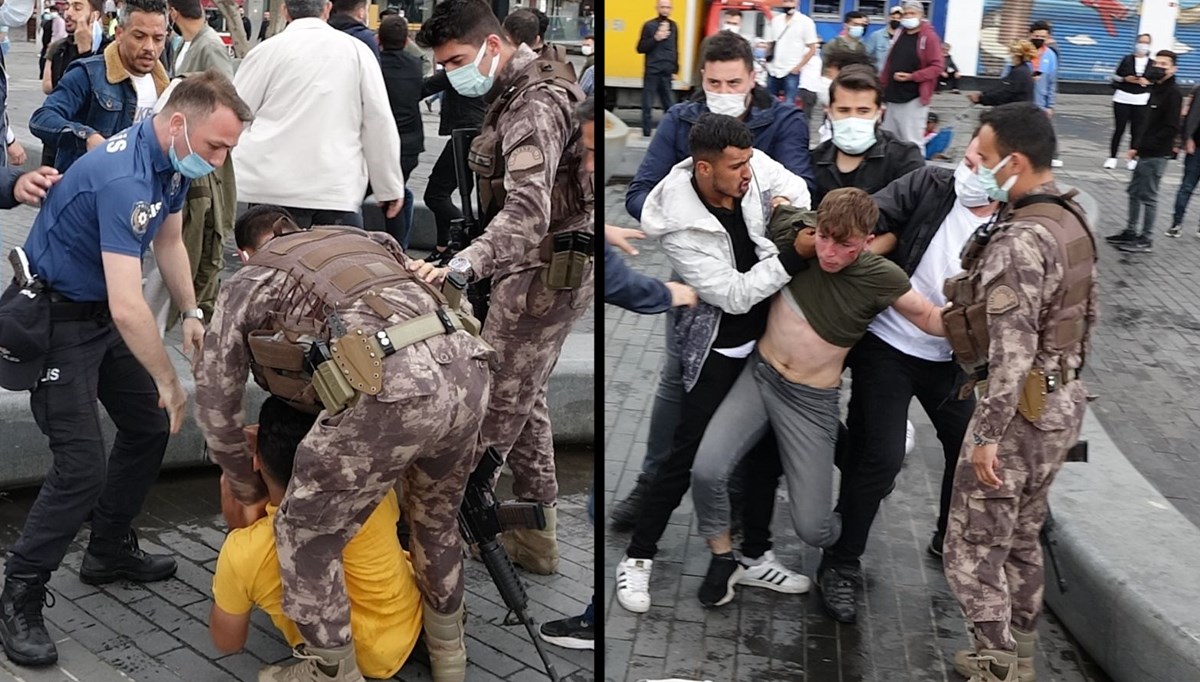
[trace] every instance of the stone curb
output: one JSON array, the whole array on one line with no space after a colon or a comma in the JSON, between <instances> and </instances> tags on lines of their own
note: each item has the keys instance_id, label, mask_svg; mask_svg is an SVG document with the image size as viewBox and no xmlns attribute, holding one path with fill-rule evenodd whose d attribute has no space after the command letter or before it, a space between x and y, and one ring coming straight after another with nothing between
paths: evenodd
<instances>
[{"instance_id":1,"label":"stone curb","mask_svg":"<svg viewBox=\"0 0 1200 682\"><path fill-rule=\"evenodd\" d=\"M593 441L595 419L594 394L594 337L592 333L573 333L568 336L558 363L550 377L548 401L557 443L589 446ZM0 453L0 488L9 488L38 483L50 466L51 458L47 442L33 419L27 392L14 392L0 389L0 423L4 424L3 437L4 448ZM193 415L190 411L181 432L171 437L163 464L164 468L195 466L209 462L203 440ZM176 343L167 348L185 389L193 398L195 392L189 364ZM252 380L247 383L246 404L247 414L254 417L266 395ZM99 413L107 444L111 444L115 431L105 411L101 408ZM195 403L189 401L189 411Z\"/></svg>"}]
</instances>

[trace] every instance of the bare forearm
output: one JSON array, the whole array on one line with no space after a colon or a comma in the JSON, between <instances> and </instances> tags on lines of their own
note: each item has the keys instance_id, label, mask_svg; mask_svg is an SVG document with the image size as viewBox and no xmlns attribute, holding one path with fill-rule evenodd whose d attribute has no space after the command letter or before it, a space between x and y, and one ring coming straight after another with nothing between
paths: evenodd
<instances>
[{"instance_id":1,"label":"bare forearm","mask_svg":"<svg viewBox=\"0 0 1200 682\"><path fill-rule=\"evenodd\" d=\"M171 295L172 300L180 311L190 310L196 307L196 301L193 283L191 279L189 259L182 240L155 245L155 259L165 284Z\"/></svg>"},{"instance_id":2,"label":"bare forearm","mask_svg":"<svg viewBox=\"0 0 1200 682\"><path fill-rule=\"evenodd\" d=\"M176 379L175 370L168 356L157 328L157 324L146 303L142 300L129 306L125 311L113 310L113 320L122 338L133 354L151 375L157 384L166 384Z\"/></svg>"}]
</instances>

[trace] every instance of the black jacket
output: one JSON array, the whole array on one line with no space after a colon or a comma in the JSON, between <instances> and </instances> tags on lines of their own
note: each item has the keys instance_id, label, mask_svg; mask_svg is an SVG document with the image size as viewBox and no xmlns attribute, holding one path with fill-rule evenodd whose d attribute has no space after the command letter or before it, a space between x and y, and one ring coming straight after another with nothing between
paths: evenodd
<instances>
[{"instance_id":1,"label":"black jacket","mask_svg":"<svg viewBox=\"0 0 1200 682\"><path fill-rule=\"evenodd\" d=\"M1182 98L1173 76L1152 86L1148 112L1136 148L1138 156L1142 158L1151 158L1174 157L1176 140L1180 130L1180 120L1182 104Z\"/></svg>"},{"instance_id":2,"label":"black jacket","mask_svg":"<svg viewBox=\"0 0 1200 682\"><path fill-rule=\"evenodd\" d=\"M1015 102L1032 102L1034 98L1034 82L1029 62L1025 62L1012 68L1007 75L996 85L980 95L979 104L987 106L995 106Z\"/></svg>"},{"instance_id":3,"label":"black jacket","mask_svg":"<svg viewBox=\"0 0 1200 682\"><path fill-rule=\"evenodd\" d=\"M455 128L477 128L481 127L487 106L482 97L469 98L461 95L450 85L444 69L425 80L421 90L421 98L424 99L440 92L444 93L441 101L439 135L450 135Z\"/></svg>"},{"instance_id":4,"label":"black jacket","mask_svg":"<svg viewBox=\"0 0 1200 682\"><path fill-rule=\"evenodd\" d=\"M909 276L913 275L934 236L953 207L957 198L954 186L954 169L935 166L925 166L903 176L876 192L871 196L881 211L875 234L893 233L897 239L897 245L887 257L902 267Z\"/></svg>"},{"instance_id":5,"label":"black jacket","mask_svg":"<svg viewBox=\"0 0 1200 682\"><path fill-rule=\"evenodd\" d=\"M401 153L403 157L415 156L424 151L423 119L420 112L421 92L423 84L421 60L402 50L382 50L380 64L391 108L400 137L401 145Z\"/></svg>"},{"instance_id":6,"label":"black jacket","mask_svg":"<svg viewBox=\"0 0 1200 682\"><path fill-rule=\"evenodd\" d=\"M656 41L654 37L659 25L663 20L657 17L644 24L639 41L636 48L638 53L646 55L645 76L669 76L679 71L678 56L678 25L671 19L666 20L670 27L670 35L662 41Z\"/></svg>"},{"instance_id":7,"label":"black jacket","mask_svg":"<svg viewBox=\"0 0 1200 682\"><path fill-rule=\"evenodd\" d=\"M925 165L922 153L915 144L897 139L891 133L877 128L875 145L868 149L851 186L857 187L869 193L878 191L896 179ZM827 193L844 186L836 165L837 150L832 140L828 140L811 153L816 187L812 204L815 210Z\"/></svg>"},{"instance_id":8,"label":"black jacket","mask_svg":"<svg viewBox=\"0 0 1200 682\"><path fill-rule=\"evenodd\" d=\"M1125 56L1120 63L1116 70L1114 78L1113 87L1118 90L1133 94L1144 94L1150 91L1150 87L1124 81L1125 76L1142 76L1136 70L1135 55L1130 54ZM1148 57L1146 65L1147 67L1153 64L1153 58Z\"/></svg>"},{"instance_id":9,"label":"black jacket","mask_svg":"<svg viewBox=\"0 0 1200 682\"><path fill-rule=\"evenodd\" d=\"M380 50L375 33L367 26L351 16L344 14L332 14L327 21L328 25L358 39L368 46L378 60L380 57Z\"/></svg>"},{"instance_id":10,"label":"black jacket","mask_svg":"<svg viewBox=\"0 0 1200 682\"><path fill-rule=\"evenodd\" d=\"M1200 83L1192 89L1189 95L1191 99L1192 104L1189 108L1188 113L1183 124L1181 139L1184 142L1195 137L1200 126L1200 100L1196 98L1200 93Z\"/></svg>"}]
</instances>

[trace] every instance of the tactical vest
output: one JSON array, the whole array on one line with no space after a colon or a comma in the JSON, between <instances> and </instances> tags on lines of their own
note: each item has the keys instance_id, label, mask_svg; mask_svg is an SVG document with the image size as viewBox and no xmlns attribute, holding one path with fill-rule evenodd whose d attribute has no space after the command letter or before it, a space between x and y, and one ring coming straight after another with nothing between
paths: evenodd
<instances>
[{"instance_id":1,"label":"tactical vest","mask_svg":"<svg viewBox=\"0 0 1200 682\"><path fill-rule=\"evenodd\" d=\"M480 220L486 226L504 206L506 191L504 186L506 162L502 147L502 136L497 124L499 118L519 95L530 89L556 87L565 91L571 104L575 105L584 100L585 96L578 86L568 65L561 62L535 59L520 71L515 79L487 109L480 134L473 141L468 157L468 166L477 175L482 212ZM568 124L575 131L564 145L553 182L551 201L551 225L556 224L559 220L582 212L586 207L590 181L583 170L582 155L574 152L580 137L579 128L567 112Z\"/></svg>"},{"instance_id":2,"label":"tactical vest","mask_svg":"<svg viewBox=\"0 0 1200 682\"><path fill-rule=\"evenodd\" d=\"M1097 257L1092 234L1078 206L1072 199L1073 190L1064 196L1038 195L1024 197L999 215L993 224L979 229L965 247L962 256L963 272L945 281L944 293L951 306L943 315L946 337L959 363L968 374L970 381L962 397L976 382L986 379L990 342L987 324L988 293L981 282L983 253L995 233L1009 228L1014 221L1034 222L1046 228L1055 240L1063 268L1063 278L1050 302L1039 332L1038 349L1041 355L1059 359L1062 384L1071 381L1076 373L1066 366L1066 355L1076 349L1083 357L1088 333L1087 316L1091 296L1093 266ZM1047 390L1046 373L1035 365L1022 392L1020 412L1032 421L1036 421Z\"/></svg>"},{"instance_id":3,"label":"tactical vest","mask_svg":"<svg viewBox=\"0 0 1200 682\"><path fill-rule=\"evenodd\" d=\"M446 297L407 270L388 249L369 238L356 228L324 227L277 236L256 252L247 265L267 267L288 273L292 281L266 328L250 332L251 370L259 386L296 408L314 414L325 408L334 414L355 398L355 391L376 394L382 389L382 359L397 349L439 334L469 328L468 317L449 310ZM314 361L314 351L336 349L340 340L348 347L352 339L374 340L376 334L348 333L337 314L360 300L385 319L398 312L376 292L408 280L419 284L437 304L437 312L410 319L382 332L385 345L390 342L385 332L392 332L393 349L369 357L370 349L349 358L327 356ZM342 396L331 400L327 384L338 384ZM359 366L359 355L365 361L366 367Z\"/></svg>"}]
</instances>

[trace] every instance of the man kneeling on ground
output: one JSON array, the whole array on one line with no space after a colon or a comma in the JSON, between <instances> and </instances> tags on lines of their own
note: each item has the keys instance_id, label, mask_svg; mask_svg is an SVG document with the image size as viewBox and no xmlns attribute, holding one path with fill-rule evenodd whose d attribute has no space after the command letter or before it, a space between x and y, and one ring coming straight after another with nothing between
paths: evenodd
<instances>
[{"instance_id":1,"label":"man kneeling on ground","mask_svg":"<svg viewBox=\"0 0 1200 682\"><path fill-rule=\"evenodd\" d=\"M820 267L799 271L771 302L765 333L711 420L698 450L692 472L692 493L700 532L714 554L698 595L705 606L720 606L730 601L744 568L733 554L729 528L728 479L740 460L768 429L774 429L787 483L793 524L802 541L824 549L834 544L841 534L841 518L833 507L833 472L840 411L839 393L846 356L877 315L891 306L927 334L944 336L940 310L912 286L901 267L867 249L880 213L870 195L858 188L840 188L827 194L817 213L816 250ZM768 228L773 241L781 248L791 248L802 213L783 205L775 213ZM747 490L747 497L773 494L771 490Z\"/></svg>"},{"instance_id":2,"label":"man kneeling on ground","mask_svg":"<svg viewBox=\"0 0 1200 682\"><path fill-rule=\"evenodd\" d=\"M244 507L228 494L221 503L232 529L220 551L213 582L214 603L210 615L210 631L215 647L225 654L239 651L246 643L252 606L265 611L293 648L304 641L295 624L284 615L282 604L283 591L273 523L291 476L297 448L312 427L317 417L294 409L275 396L267 398L260 411L254 466L267 486L269 500L265 507ZM346 589L350 600L350 619L358 666L365 677L390 678L398 672L412 652L422 629L422 606L408 554L401 549L396 530L400 512L395 492L390 491L343 550Z\"/></svg>"}]
</instances>

